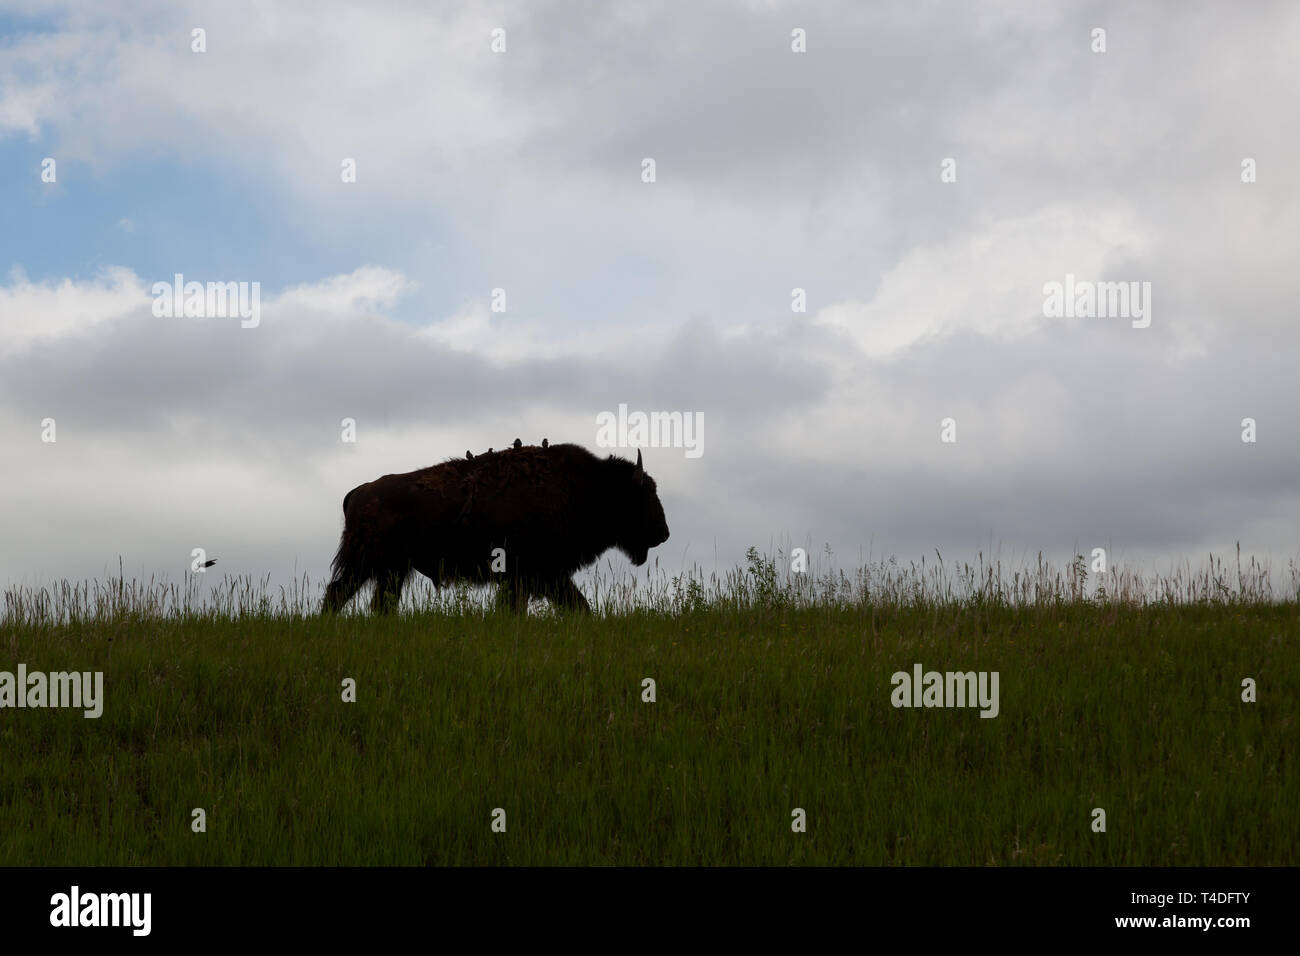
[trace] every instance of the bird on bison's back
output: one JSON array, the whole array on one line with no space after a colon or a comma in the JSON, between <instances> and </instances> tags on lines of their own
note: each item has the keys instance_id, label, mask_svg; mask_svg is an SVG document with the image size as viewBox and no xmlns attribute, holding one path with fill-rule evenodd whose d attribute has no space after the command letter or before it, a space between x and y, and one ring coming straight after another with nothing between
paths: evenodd
<instances>
[{"instance_id":1,"label":"bird on bison's back","mask_svg":"<svg viewBox=\"0 0 1300 956\"><path fill-rule=\"evenodd\" d=\"M654 480L644 471L639 450L636 463L611 455L603 460L574 444L515 447L451 460L413 472L387 475L352 489L343 500L344 528L322 610L327 613L339 611L368 581L375 581L371 610L384 613L396 609L405 582L415 570L440 585L459 580L500 584L499 600L523 613L531 597L545 597L565 607L590 610L588 602L571 578L575 572L594 563L609 548L619 548L636 565L645 564L650 549L665 542L670 535Z\"/></svg>"}]
</instances>

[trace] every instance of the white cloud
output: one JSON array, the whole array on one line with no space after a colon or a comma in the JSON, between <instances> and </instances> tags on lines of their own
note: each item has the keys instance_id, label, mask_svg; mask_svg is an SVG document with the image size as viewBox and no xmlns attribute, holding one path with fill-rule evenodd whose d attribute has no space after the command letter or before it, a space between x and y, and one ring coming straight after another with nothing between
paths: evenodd
<instances>
[{"instance_id":1,"label":"white cloud","mask_svg":"<svg viewBox=\"0 0 1300 956\"><path fill-rule=\"evenodd\" d=\"M151 300L144 284L128 267L104 267L93 280L78 282L69 278L32 283L20 268L15 267L11 272L9 285L0 285L0 355L12 354L70 336L89 335L96 327L122 317L147 304Z\"/></svg>"},{"instance_id":2,"label":"white cloud","mask_svg":"<svg viewBox=\"0 0 1300 956\"><path fill-rule=\"evenodd\" d=\"M843 331L872 359L900 359L909 348L937 342L961 332L1005 339L1021 337L1047 324L1074 321L1043 317L1044 283L1064 280L1067 272L1092 281L1103 279L1109 258L1116 248L1125 248L1140 256L1146 253L1148 242L1139 224L1121 210L1097 210L1055 205L1028 216L991 222L950 239L911 249L898 264L885 273L878 292L870 301L834 303L817 312L816 323Z\"/></svg>"},{"instance_id":3,"label":"white cloud","mask_svg":"<svg viewBox=\"0 0 1300 956\"><path fill-rule=\"evenodd\" d=\"M364 266L344 275L333 276L316 283L307 283L292 287L273 297L270 304L283 312L288 320L304 313L317 313L341 315L362 311L367 312L380 311L392 307L400 297L414 288L414 283L399 272L376 266Z\"/></svg>"}]
</instances>

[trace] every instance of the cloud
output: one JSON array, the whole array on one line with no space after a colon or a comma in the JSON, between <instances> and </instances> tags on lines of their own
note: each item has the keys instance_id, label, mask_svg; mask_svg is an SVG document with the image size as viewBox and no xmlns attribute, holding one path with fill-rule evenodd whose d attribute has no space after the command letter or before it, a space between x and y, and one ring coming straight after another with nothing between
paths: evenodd
<instances>
[{"instance_id":1,"label":"cloud","mask_svg":"<svg viewBox=\"0 0 1300 956\"><path fill-rule=\"evenodd\" d=\"M1135 257L1145 254L1148 243L1138 223L1120 209L1109 211L1052 206L1026 216L987 223L938 242L915 247L883 276L878 292L870 301L833 303L818 312L817 323L845 331L864 354L875 359L896 358L908 348L959 334L977 334L1005 339L1029 333L1046 323L1062 321L1043 317L1043 284L1077 273L1082 280L1098 281L1109 272L1108 261L1116 248L1128 248Z\"/></svg>"},{"instance_id":2,"label":"cloud","mask_svg":"<svg viewBox=\"0 0 1300 956\"><path fill-rule=\"evenodd\" d=\"M269 304L272 308L280 311L286 321L292 322L307 314L345 315L360 311L372 312L393 306L400 297L412 289L413 283L406 277L395 271L375 266L360 268L345 275L335 276L318 283L309 283L291 287L272 299Z\"/></svg>"},{"instance_id":3,"label":"cloud","mask_svg":"<svg viewBox=\"0 0 1300 956\"><path fill-rule=\"evenodd\" d=\"M695 462L663 449L649 456L674 528L664 556L727 563L776 538L831 543L839 554L961 552L1001 542L1019 555L1108 542L1127 555L1165 559L1242 546L1284 562L1297 538L1294 407L1297 187L1286 166L1299 147L1289 62L1300 10L1266 3L1246 18L1226 7L1171 21L1163 7L867 4L706 3L690 9L609 4L575 15L564 5L500 3L457 9L396 2L380 18L345 4L105 4L9 5L38 19L0 45L0 150L20 169L49 154L61 162L58 200L11 190L15 233L43 235L104 223L116 242L96 275L14 270L0 285L0 432L13 476L0 521L24 547L0 548L0 577L93 573L127 549L141 568L168 567L211 540L224 570L323 569L334 544L341 495L356 482L515 439L594 442L596 413L619 406L704 413L707 451ZM195 280L263 281L263 323L154 318L149 287L177 271ZM1043 317L1043 284L1065 278L1152 282L1153 324ZM167 248L169 237L200 237L296 264L293 276L239 275ZM192 213L193 191L205 187L261 213L257 231L228 238L218 222ZM116 190L138 169L159 170L151 208L125 203ZM1089 30L1106 24L1110 51L1090 53ZM808 29L809 53L790 53L789 30ZM491 54L489 30L507 28L509 53ZM57 446L38 440L45 417L59 421ZM208 53L189 52L193 26L207 29ZM1258 419L1260 441L1240 442L1242 418ZM957 420L958 443L939 442L939 421ZM1258 160L1259 182L1240 182L1242 158ZM358 422L358 445L339 441L343 418ZM809 313L790 312L793 288L807 289ZM657 183L638 179L645 156L657 159ZM358 183L340 181L342 159L357 160ZM163 244L153 264L133 257L150 242ZM491 312L491 290L506 289L509 309ZM939 181L944 159L957 161L957 182Z\"/></svg>"},{"instance_id":4,"label":"cloud","mask_svg":"<svg viewBox=\"0 0 1300 956\"><path fill-rule=\"evenodd\" d=\"M130 269L123 267L108 267L101 269L96 278L88 282L75 282L68 278L57 281L31 282L20 267L14 267L8 285L0 285L0 357L9 356L62 339L86 337L97 327L137 310L149 300L144 284Z\"/></svg>"}]
</instances>

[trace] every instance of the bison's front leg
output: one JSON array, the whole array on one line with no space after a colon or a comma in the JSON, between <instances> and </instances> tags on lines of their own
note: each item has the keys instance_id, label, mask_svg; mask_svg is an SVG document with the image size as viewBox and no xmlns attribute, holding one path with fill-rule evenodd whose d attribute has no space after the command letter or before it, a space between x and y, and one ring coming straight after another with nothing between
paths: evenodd
<instances>
[{"instance_id":1,"label":"bison's front leg","mask_svg":"<svg viewBox=\"0 0 1300 956\"><path fill-rule=\"evenodd\" d=\"M530 596L530 589L527 583L518 577L508 577L501 582L498 592L497 601L497 607L501 610L510 610L516 614L523 614L527 612Z\"/></svg>"},{"instance_id":2,"label":"bison's front leg","mask_svg":"<svg viewBox=\"0 0 1300 956\"><path fill-rule=\"evenodd\" d=\"M589 613L591 610L590 605L585 596L572 580L566 577L552 583L547 589L547 596L555 603L570 609Z\"/></svg>"}]
</instances>

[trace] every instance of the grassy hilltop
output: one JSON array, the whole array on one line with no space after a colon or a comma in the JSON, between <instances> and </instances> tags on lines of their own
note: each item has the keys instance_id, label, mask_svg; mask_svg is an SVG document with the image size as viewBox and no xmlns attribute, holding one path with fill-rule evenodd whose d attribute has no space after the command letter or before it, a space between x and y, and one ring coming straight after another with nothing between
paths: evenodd
<instances>
[{"instance_id":1,"label":"grassy hilltop","mask_svg":"<svg viewBox=\"0 0 1300 956\"><path fill-rule=\"evenodd\" d=\"M41 593L10 591L0 622L0 669L104 671L104 715L86 720L80 710L0 709L0 865L183 864L734 864L1200 865L1300 863L1300 773L1297 768L1300 602L1266 598L1255 571L1227 573L1221 566L1159 582L1037 567L1008 576L993 568L882 565L818 582L778 575L776 563L751 552L750 565L719 580L673 579L649 602L604 601L606 612L588 617L489 613L458 592L394 617L315 617L300 592L273 600L246 581L228 581L226 602L186 611L176 591L120 582ZM890 675L920 664L927 670L999 672L999 716L981 719L978 708L894 708ZM1242 679L1257 681L1258 702L1242 702ZM192 809L206 811L206 833L191 831ZM806 811L806 832L791 832L793 809ZM356 703L342 701L344 678L356 680ZM1093 808L1105 809L1106 832L1093 832ZM492 832L494 809L505 810L506 833ZM656 702L643 702L643 679L655 680Z\"/></svg>"}]
</instances>

